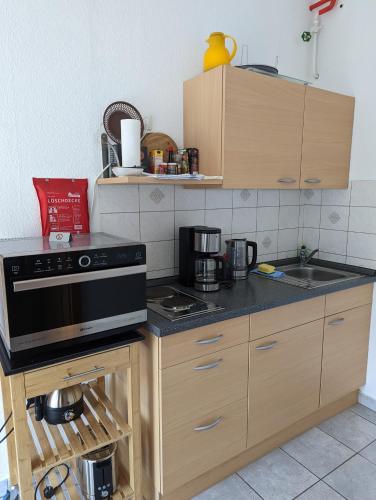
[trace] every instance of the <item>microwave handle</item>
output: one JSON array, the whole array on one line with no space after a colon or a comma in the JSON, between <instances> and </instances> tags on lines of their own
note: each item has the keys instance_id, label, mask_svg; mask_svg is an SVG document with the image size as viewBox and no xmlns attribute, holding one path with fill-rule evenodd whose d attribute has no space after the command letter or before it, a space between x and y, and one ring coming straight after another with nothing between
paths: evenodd
<instances>
[{"instance_id":1,"label":"microwave handle","mask_svg":"<svg viewBox=\"0 0 376 500\"><path fill-rule=\"evenodd\" d=\"M255 242L247 241L247 253L248 263L249 261L249 248L252 247L253 249L253 254L251 263L248 264L248 272L252 271L252 269L254 269L256 265L257 259L257 243Z\"/></svg>"},{"instance_id":2,"label":"microwave handle","mask_svg":"<svg viewBox=\"0 0 376 500\"><path fill-rule=\"evenodd\" d=\"M39 289L92 281L103 279L114 278L124 276L128 276L137 274L146 273L147 265L134 265L134 266L106 269L73 274L32 279L20 281L15 281L13 284L13 289L15 293L19 292Z\"/></svg>"}]
</instances>

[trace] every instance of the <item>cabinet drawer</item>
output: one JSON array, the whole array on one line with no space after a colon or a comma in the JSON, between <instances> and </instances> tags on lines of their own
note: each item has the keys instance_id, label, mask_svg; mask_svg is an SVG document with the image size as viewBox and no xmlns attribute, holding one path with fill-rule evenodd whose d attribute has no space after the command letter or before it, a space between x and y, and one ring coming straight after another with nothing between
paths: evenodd
<instances>
[{"instance_id":1,"label":"cabinet drawer","mask_svg":"<svg viewBox=\"0 0 376 500\"><path fill-rule=\"evenodd\" d=\"M373 287L373 283L345 290L326 295L326 306L325 315L327 316L335 314L339 312L348 310L353 308L372 303Z\"/></svg>"},{"instance_id":2,"label":"cabinet drawer","mask_svg":"<svg viewBox=\"0 0 376 500\"><path fill-rule=\"evenodd\" d=\"M231 319L199 328L161 338L160 343L161 369L170 366L229 347L249 341L249 316L242 316L242 317Z\"/></svg>"},{"instance_id":3,"label":"cabinet drawer","mask_svg":"<svg viewBox=\"0 0 376 500\"><path fill-rule=\"evenodd\" d=\"M247 398L211 412L200 418L195 419L165 434L163 440L162 492L165 493L173 490L245 450L246 446L247 420Z\"/></svg>"},{"instance_id":4,"label":"cabinet drawer","mask_svg":"<svg viewBox=\"0 0 376 500\"><path fill-rule=\"evenodd\" d=\"M102 376L117 370L118 365L125 369L130 361L129 346L117 349L55 365L34 371L25 374L25 383L26 397L28 398L49 392L52 386L57 389L66 387Z\"/></svg>"},{"instance_id":5,"label":"cabinet drawer","mask_svg":"<svg viewBox=\"0 0 376 500\"><path fill-rule=\"evenodd\" d=\"M179 426L183 422L190 421L234 401L247 397L248 362L247 343L230 348L171 367L161 371L163 433L167 432L173 427Z\"/></svg>"},{"instance_id":6,"label":"cabinet drawer","mask_svg":"<svg viewBox=\"0 0 376 500\"><path fill-rule=\"evenodd\" d=\"M320 404L323 406L342 397L359 388L365 383L367 364L370 324L371 304L356 308L325 318L323 352L321 393Z\"/></svg>"},{"instance_id":7,"label":"cabinet drawer","mask_svg":"<svg viewBox=\"0 0 376 500\"><path fill-rule=\"evenodd\" d=\"M325 296L315 298L264 311L251 315L250 324L251 324L250 333L251 340L255 340L296 326L311 322L324 317Z\"/></svg>"},{"instance_id":8,"label":"cabinet drawer","mask_svg":"<svg viewBox=\"0 0 376 500\"><path fill-rule=\"evenodd\" d=\"M264 440L318 409L319 403L323 326L323 319L275 334L267 338L250 343L249 429L248 448Z\"/></svg>"}]
</instances>

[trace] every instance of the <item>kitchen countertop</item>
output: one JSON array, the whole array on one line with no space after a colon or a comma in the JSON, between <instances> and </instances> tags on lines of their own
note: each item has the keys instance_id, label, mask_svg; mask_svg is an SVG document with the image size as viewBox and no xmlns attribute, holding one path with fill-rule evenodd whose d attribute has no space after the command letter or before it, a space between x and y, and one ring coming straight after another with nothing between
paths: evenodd
<instances>
[{"instance_id":1,"label":"kitchen countertop","mask_svg":"<svg viewBox=\"0 0 376 500\"><path fill-rule=\"evenodd\" d=\"M201 293L192 288L188 288L178 284L176 278L153 280L147 286L153 286L167 284L205 300L213 302L226 308L222 310L173 322L148 309L148 321L147 328L158 337L162 337L179 332L199 327L264 310L297 302L339 291L375 282L376 278L376 271L368 269L329 262L316 259L312 259L311 263L321 266L350 271L363 275L362 277L313 289L307 289L283 283L276 280L255 275L251 275L245 280L235 281L232 288L223 288L217 292ZM278 261L272 264L283 265L295 263L297 259L287 259L282 261Z\"/></svg>"}]
</instances>

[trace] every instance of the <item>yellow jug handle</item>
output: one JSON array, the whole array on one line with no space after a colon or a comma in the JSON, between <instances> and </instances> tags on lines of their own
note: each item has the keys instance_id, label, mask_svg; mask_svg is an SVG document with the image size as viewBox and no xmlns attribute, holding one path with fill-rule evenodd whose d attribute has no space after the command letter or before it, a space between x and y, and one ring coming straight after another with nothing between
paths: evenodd
<instances>
[{"instance_id":1,"label":"yellow jug handle","mask_svg":"<svg viewBox=\"0 0 376 500\"><path fill-rule=\"evenodd\" d=\"M236 41L232 36L228 35L224 35L225 38L228 38L232 40L233 44L233 49L230 56L230 62L235 57L237 50L237 45Z\"/></svg>"}]
</instances>

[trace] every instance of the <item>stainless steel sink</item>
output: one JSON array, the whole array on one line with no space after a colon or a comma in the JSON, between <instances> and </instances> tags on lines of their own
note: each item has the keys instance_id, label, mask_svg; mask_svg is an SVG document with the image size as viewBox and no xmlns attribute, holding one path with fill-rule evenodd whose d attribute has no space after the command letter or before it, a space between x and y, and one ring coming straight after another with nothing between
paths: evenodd
<instances>
[{"instance_id":1,"label":"stainless steel sink","mask_svg":"<svg viewBox=\"0 0 376 500\"><path fill-rule=\"evenodd\" d=\"M278 270L283 271L286 275L278 279L278 281L305 288L315 288L349 280L361 277L362 275L346 271L323 267L311 264L307 265L293 264L278 267Z\"/></svg>"}]
</instances>

